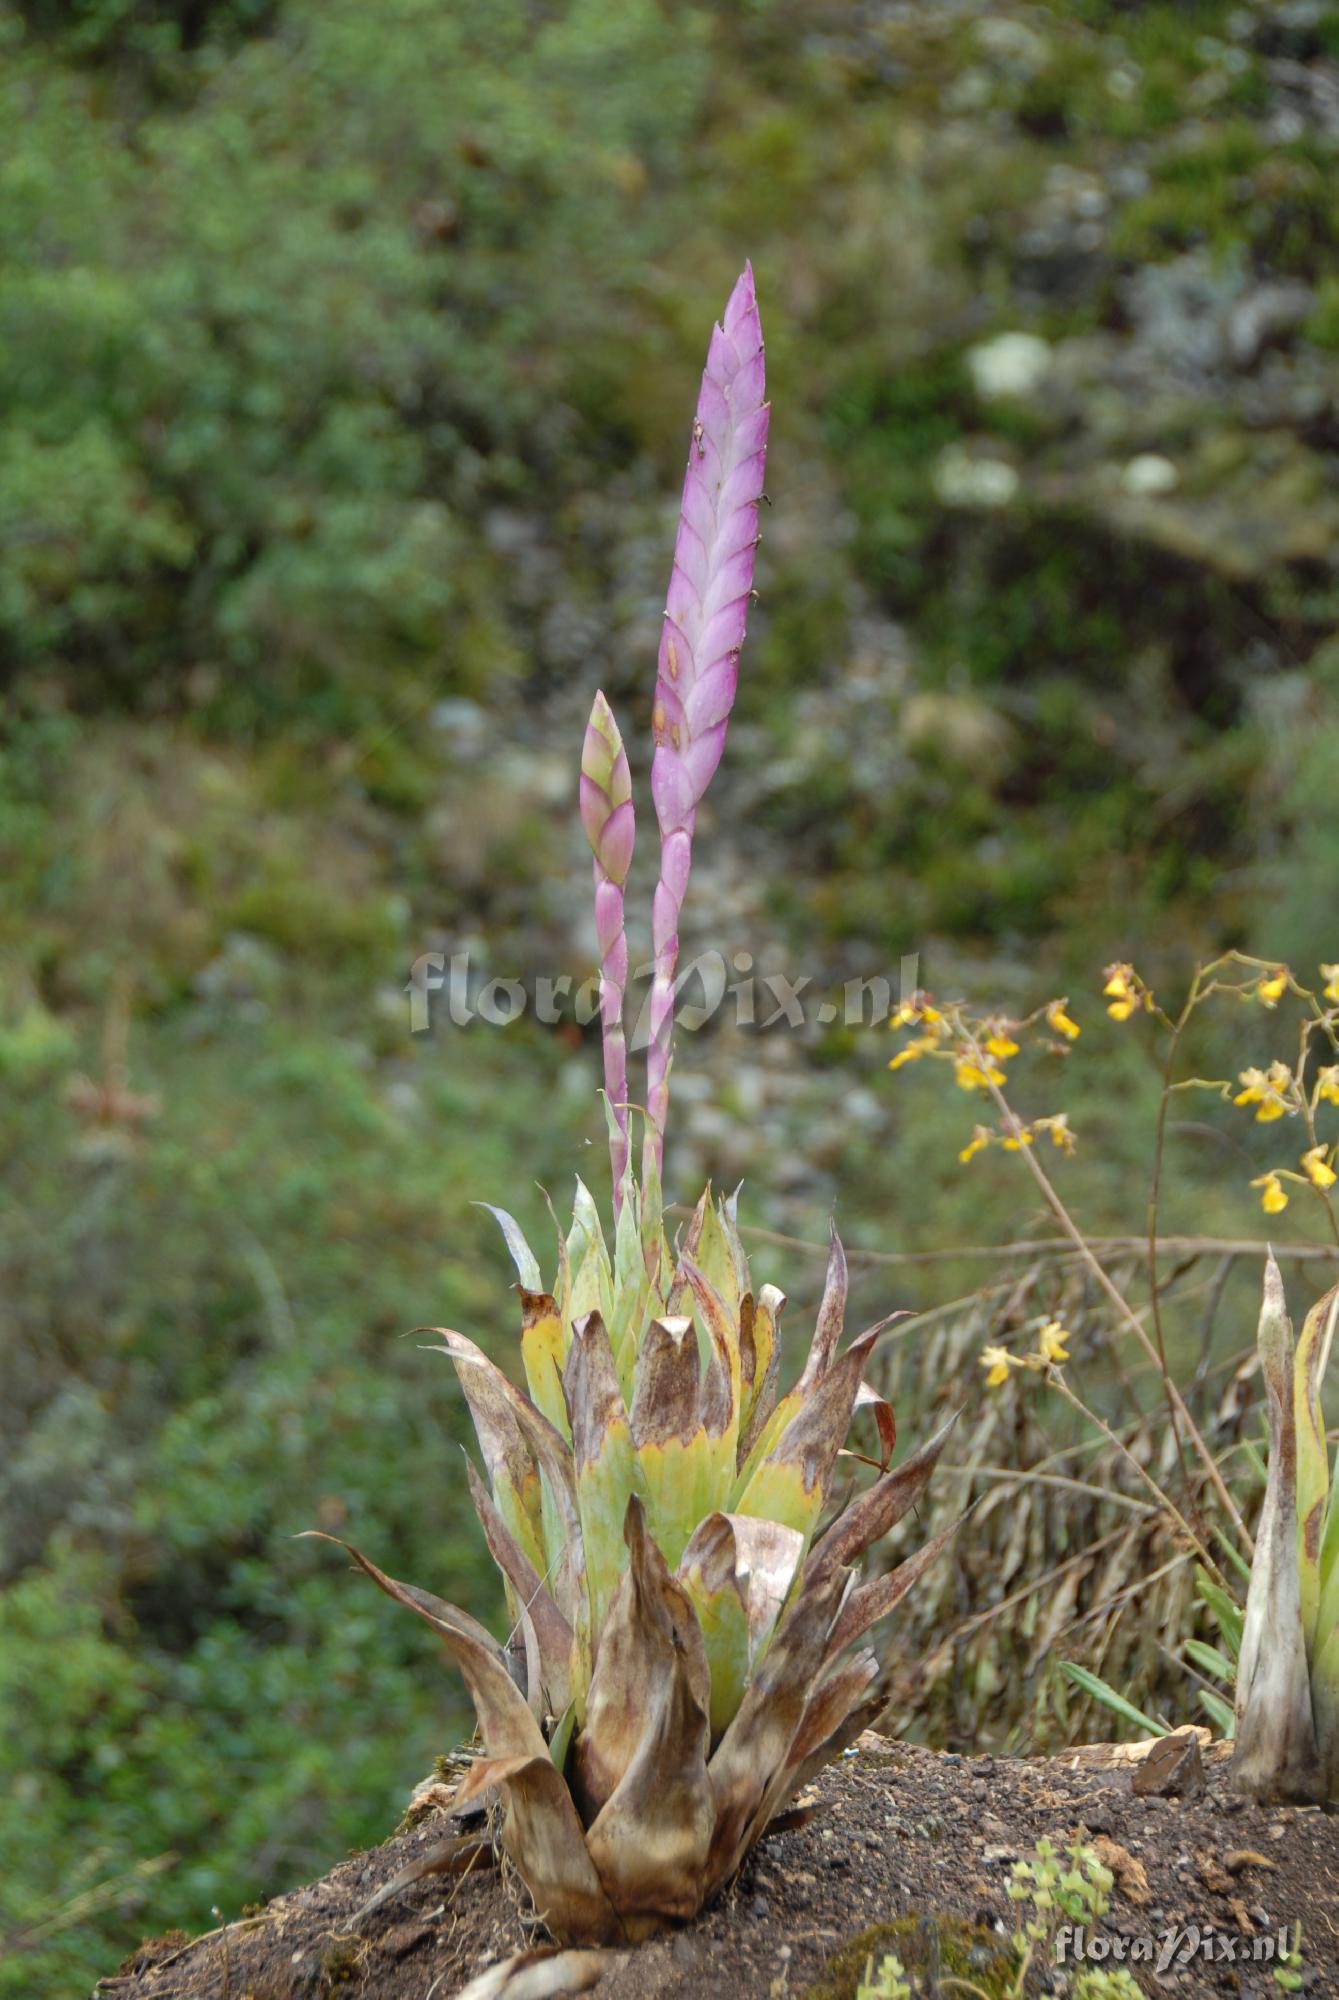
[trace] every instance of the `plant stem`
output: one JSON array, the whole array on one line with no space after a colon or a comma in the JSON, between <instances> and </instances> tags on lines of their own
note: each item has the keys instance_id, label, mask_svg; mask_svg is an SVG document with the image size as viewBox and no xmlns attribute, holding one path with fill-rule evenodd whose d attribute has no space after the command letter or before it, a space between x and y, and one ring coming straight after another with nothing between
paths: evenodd
<instances>
[{"instance_id":1,"label":"plant stem","mask_svg":"<svg viewBox=\"0 0 1339 2000\"><path fill-rule=\"evenodd\" d=\"M1071 1389L1059 1370L1053 1369L1047 1372L1050 1386L1083 1417L1095 1426L1129 1464L1141 1480L1156 1497L1160 1505L1169 1511L1204 1563L1215 1577L1221 1577L1221 1571L1203 1541L1171 1498L1104 1420Z\"/></svg>"},{"instance_id":2,"label":"plant stem","mask_svg":"<svg viewBox=\"0 0 1339 2000\"><path fill-rule=\"evenodd\" d=\"M1150 1299L1160 1372L1185 1493L1201 1539L1205 1533L1192 1478L1175 1402L1171 1394L1171 1379L1167 1364L1158 1263L1158 1217L1168 1109L1173 1088L1175 1065L1183 1031L1198 1001L1200 975L1197 971L1179 1017L1173 1024L1164 1066L1155 1135L1154 1155L1148 1202L1148 1255Z\"/></svg>"}]
</instances>

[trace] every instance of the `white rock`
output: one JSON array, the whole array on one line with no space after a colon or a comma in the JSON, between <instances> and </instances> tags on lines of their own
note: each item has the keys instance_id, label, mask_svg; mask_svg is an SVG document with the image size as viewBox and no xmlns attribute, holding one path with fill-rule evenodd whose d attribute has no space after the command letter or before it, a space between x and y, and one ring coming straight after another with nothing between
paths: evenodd
<instances>
[{"instance_id":1,"label":"white rock","mask_svg":"<svg viewBox=\"0 0 1339 2000\"><path fill-rule=\"evenodd\" d=\"M1122 484L1128 493L1137 497L1153 497L1173 491L1180 481L1176 466L1164 456L1150 452L1136 455L1123 467Z\"/></svg>"},{"instance_id":2,"label":"white rock","mask_svg":"<svg viewBox=\"0 0 1339 2000\"><path fill-rule=\"evenodd\" d=\"M974 457L958 446L950 446L941 454L933 473L936 495L947 505L988 510L1006 506L1016 495L1020 483L1017 471L1003 459Z\"/></svg>"},{"instance_id":3,"label":"white rock","mask_svg":"<svg viewBox=\"0 0 1339 2000\"><path fill-rule=\"evenodd\" d=\"M489 719L484 709L477 703L464 698L451 697L443 699L434 704L429 713L430 724L436 730L459 739L463 745L471 747L481 742L488 728Z\"/></svg>"},{"instance_id":4,"label":"white rock","mask_svg":"<svg viewBox=\"0 0 1339 2000\"><path fill-rule=\"evenodd\" d=\"M387 1108L409 1117L416 1115L422 1108L422 1096L417 1086L407 1079L397 1079L387 1084L383 1092L383 1100Z\"/></svg>"},{"instance_id":5,"label":"white rock","mask_svg":"<svg viewBox=\"0 0 1339 2000\"><path fill-rule=\"evenodd\" d=\"M846 1093L842 1101L842 1107L845 1114L852 1122L870 1128L880 1125L887 1117L887 1103L864 1087L858 1087Z\"/></svg>"},{"instance_id":6,"label":"white rock","mask_svg":"<svg viewBox=\"0 0 1339 2000\"><path fill-rule=\"evenodd\" d=\"M1026 76L1032 76L1045 67L1048 57L1048 44L1042 36L1024 23L1005 16L988 15L977 24L976 37L981 47L1005 67Z\"/></svg>"},{"instance_id":7,"label":"white rock","mask_svg":"<svg viewBox=\"0 0 1339 2000\"><path fill-rule=\"evenodd\" d=\"M1050 369L1051 351L1049 344L1039 336L1022 330L1003 333L969 350L966 358L976 392L984 398L1032 395L1041 385Z\"/></svg>"}]
</instances>

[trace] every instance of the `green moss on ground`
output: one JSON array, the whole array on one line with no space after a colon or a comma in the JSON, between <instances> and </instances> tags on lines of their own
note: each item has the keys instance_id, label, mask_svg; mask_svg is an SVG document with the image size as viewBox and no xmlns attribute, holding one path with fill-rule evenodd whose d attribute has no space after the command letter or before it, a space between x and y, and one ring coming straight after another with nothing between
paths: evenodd
<instances>
[{"instance_id":1,"label":"green moss on ground","mask_svg":"<svg viewBox=\"0 0 1339 2000\"><path fill-rule=\"evenodd\" d=\"M895 1954L913 1980L937 1963L943 1973L972 1980L990 2000L1004 2000L1017 1965L1011 1948L1002 1949L994 1932L939 1912L873 1924L855 1935L830 1956L819 1979L802 1990L796 2000L852 2000L871 1962L876 1973L884 1955Z\"/></svg>"}]
</instances>

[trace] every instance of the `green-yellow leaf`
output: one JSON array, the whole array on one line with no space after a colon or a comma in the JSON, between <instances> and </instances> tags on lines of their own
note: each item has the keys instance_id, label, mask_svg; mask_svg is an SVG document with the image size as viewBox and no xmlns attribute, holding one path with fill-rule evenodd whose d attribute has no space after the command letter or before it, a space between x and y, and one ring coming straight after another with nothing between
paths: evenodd
<instances>
[{"instance_id":1,"label":"green-yellow leaf","mask_svg":"<svg viewBox=\"0 0 1339 2000\"><path fill-rule=\"evenodd\" d=\"M570 1439L567 1411L562 1389L562 1372L565 1360L565 1337L557 1305L552 1295L519 1288L522 1307L522 1361L532 1401L563 1436Z\"/></svg>"},{"instance_id":2,"label":"green-yellow leaf","mask_svg":"<svg viewBox=\"0 0 1339 2000\"><path fill-rule=\"evenodd\" d=\"M624 1522L634 1485L635 1464L628 1415L618 1383L607 1332L599 1313L592 1312L576 1323L564 1373L564 1388L571 1425L576 1494L585 1560L591 1634L598 1637L625 1562Z\"/></svg>"},{"instance_id":3,"label":"green-yellow leaf","mask_svg":"<svg viewBox=\"0 0 1339 2000\"><path fill-rule=\"evenodd\" d=\"M1339 1285L1319 1299L1307 1315L1294 1358L1293 1394L1296 1427L1299 1584L1301 1616L1309 1651L1314 1647L1321 1596L1321 1547L1329 1490L1328 1454L1321 1403L1321 1377L1330 1349L1339 1312Z\"/></svg>"}]
</instances>

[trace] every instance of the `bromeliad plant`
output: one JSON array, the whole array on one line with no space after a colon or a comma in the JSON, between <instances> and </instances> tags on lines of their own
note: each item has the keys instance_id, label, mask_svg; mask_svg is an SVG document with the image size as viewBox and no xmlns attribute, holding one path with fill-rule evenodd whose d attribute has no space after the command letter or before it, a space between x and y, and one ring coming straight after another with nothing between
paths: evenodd
<instances>
[{"instance_id":1,"label":"bromeliad plant","mask_svg":"<svg viewBox=\"0 0 1339 2000\"><path fill-rule=\"evenodd\" d=\"M880 1579L858 1582L854 1562L917 1501L943 1448L948 1426L894 1470L892 1410L862 1380L879 1326L842 1348L847 1266L835 1232L816 1327L799 1380L779 1395L781 1292L753 1284L732 1201L704 1194L673 1252L662 1229L661 1182L680 912L688 883L696 810L723 751L751 591L768 424L762 339L751 271L745 270L711 339L691 440L655 690L652 789L662 839L652 921L655 964L641 1184L632 1173L623 1002L628 963L623 904L635 833L629 765L609 704L597 694L581 757L580 808L592 848L615 1217L612 1244L580 1182L572 1230L559 1238L551 1289L515 1221L496 1210L520 1278L522 1391L464 1334L437 1329L467 1399L488 1475L468 1477L488 1548L503 1575L511 1635L504 1647L468 1615L351 1554L371 1578L435 1629L472 1692L484 1747L457 1791L458 1804L497 1787L506 1805L501 1839L554 1935L568 1944L639 1938L694 1911L721 1886L812 1775L847 1746L879 1707L878 1664L865 1639L946 1543L950 1529ZM860 1406L872 1408L881 1441L880 1476L826 1523L844 1441Z\"/></svg>"},{"instance_id":2,"label":"bromeliad plant","mask_svg":"<svg viewBox=\"0 0 1339 2000\"><path fill-rule=\"evenodd\" d=\"M1339 1802L1339 1462L1332 1482L1320 1392L1339 1317L1339 1285L1310 1310L1295 1350L1279 1267L1271 1254L1267 1263L1257 1346L1266 1393L1269 1442L1268 1475L1252 1567L1236 1672L1236 1722L1233 1773L1237 1787L1257 1797Z\"/></svg>"}]
</instances>

